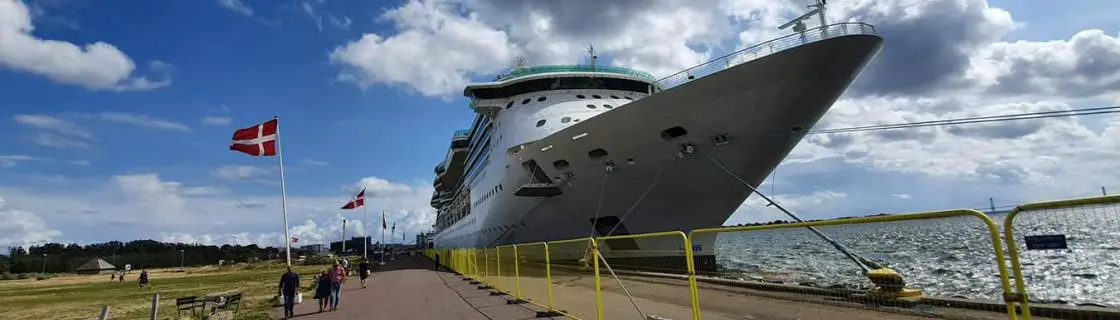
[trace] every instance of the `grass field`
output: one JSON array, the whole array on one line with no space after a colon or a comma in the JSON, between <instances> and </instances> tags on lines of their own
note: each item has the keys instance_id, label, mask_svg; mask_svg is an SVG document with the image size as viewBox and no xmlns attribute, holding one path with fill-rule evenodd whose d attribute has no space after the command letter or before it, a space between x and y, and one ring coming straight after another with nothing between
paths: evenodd
<instances>
[{"instance_id":1,"label":"grass field","mask_svg":"<svg viewBox=\"0 0 1120 320\"><path fill-rule=\"evenodd\" d=\"M258 263L253 265L241 264L220 268L214 266L182 269L150 269L151 289L140 289L137 284L138 270L129 274L124 282L110 281L110 275L63 275L45 280L32 279L0 281L0 318L13 320L32 319L96 319L102 306L108 305L110 309L110 319L146 319L150 311L151 298L154 293L160 293L160 319L177 319L175 298L190 296L212 295L239 292L243 293L243 300L236 319L268 319L267 311L273 306L280 275L284 272L283 263ZM303 276L301 284L307 297L312 278L317 271L325 270L327 266L305 266L297 265L293 268Z\"/></svg>"}]
</instances>

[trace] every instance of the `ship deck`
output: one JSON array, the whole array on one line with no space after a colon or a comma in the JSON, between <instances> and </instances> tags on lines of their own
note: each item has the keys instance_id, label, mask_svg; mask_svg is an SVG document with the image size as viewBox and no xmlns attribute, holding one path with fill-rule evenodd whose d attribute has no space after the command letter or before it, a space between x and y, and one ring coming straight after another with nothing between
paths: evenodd
<instances>
[{"instance_id":1,"label":"ship deck","mask_svg":"<svg viewBox=\"0 0 1120 320\"><path fill-rule=\"evenodd\" d=\"M512 297L492 294L493 290L483 289L446 269L437 272L433 270L434 263L426 257L412 256L389 262L372 275L368 288L362 290L354 278L344 285L339 311L318 313L316 302L308 296L295 309L297 319L455 319L504 320L536 318L543 309L530 303L510 304ZM728 292L724 294L711 294L704 297L702 319L818 319L822 320L875 319L930 319L926 316L878 311L850 306L819 304L779 298L754 296L749 294ZM628 283L629 290L655 294L644 294L636 298L644 313L664 319L692 319L687 300L681 301L681 297L686 297L687 287L667 282ZM595 296L591 279L576 279L554 292L555 305L572 306L586 310L564 310L578 315L583 319L595 319ZM611 284L603 280L603 319L642 319L622 291L609 288ZM1006 313L961 310L955 317L974 319L1006 319ZM272 312L274 318L279 319L282 312L280 308ZM562 316L541 319L569 319Z\"/></svg>"}]
</instances>

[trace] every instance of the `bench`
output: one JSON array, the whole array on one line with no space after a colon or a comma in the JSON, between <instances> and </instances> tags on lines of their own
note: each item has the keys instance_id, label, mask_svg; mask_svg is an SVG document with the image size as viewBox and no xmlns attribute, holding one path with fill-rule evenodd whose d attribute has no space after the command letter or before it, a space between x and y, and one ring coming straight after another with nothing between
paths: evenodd
<instances>
[{"instance_id":1,"label":"bench","mask_svg":"<svg viewBox=\"0 0 1120 320\"><path fill-rule=\"evenodd\" d=\"M196 296L186 297L176 298L176 306L179 317L181 318L184 311L189 311L192 318L197 318L205 312L207 302L211 300L205 298L201 299Z\"/></svg>"}]
</instances>

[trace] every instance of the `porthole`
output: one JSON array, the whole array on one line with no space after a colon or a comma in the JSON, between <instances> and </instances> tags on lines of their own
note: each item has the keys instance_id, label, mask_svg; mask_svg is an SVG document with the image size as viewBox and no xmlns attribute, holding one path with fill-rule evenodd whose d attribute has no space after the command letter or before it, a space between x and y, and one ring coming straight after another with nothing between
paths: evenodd
<instances>
[{"instance_id":1,"label":"porthole","mask_svg":"<svg viewBox=\"0 0 1120 320\"><path fill-rule=\"evenodd\" d=\"M548 98L544 96L537 98L537 100L538 102L542 102L546 100Z\"/></svg>"},{"instance_id":2,"label":"porthole","mask_svg":"<svg viewBox=\"0 0 1120 320\"><path fill-rule=\"evenodd\" d=\"M558 160L553 162L554 167L558 170L563 170L568 168L570 164L565 160Z\"/></svg>"},{"instance_id":3,"label":"porthole","mask_svg":"<svg viewBox=\"0 0 1120 320\"><path fill-rule=\"evenodd\" d=\"M617 96L611 95L610 97L613 99L621 99Z\"/></svg>"},{"instance_id":4,"label":"porthole","mask_svg":"<svg viewBox=\"0 0 1120 320\"><path fill-rule=\"evenodd\" d=\"M525 99L520 103L522 104L526 104L530 102L532 100L530 99Z\"/></svg>"},{"instance_id":5,"label":"porthole","mask_svg":"<svg viewBox=\"0 0 1120 320\"><path fill-rule=\"evenodd\" d=\"M577 95L575 96L579 99L584 99L587 98L583 95Z\"/></svg>"},{"instance_id":6,"label":"porthole","mask_svg":"<svg viewBox=\"0 0 1120 320\"><path fill-rule=\"evenodd\" d=\"M665 140L671 140L683 136L687 134L687 130L680 126L677 126L661 131L661 137Z\"/></svg>"},{"instance_id":7,"label":"porthole","mask_svg":"<svg viewBox=\"0 0 1120 320\"><path fill-rule=\"evenodd\" d=\"M589 109L596 109L596 106L592 104L589 104L585 106Z\"/></svg>"},{"instance_id":8,"label":"porthole","mask_svg":"<svg viewBox=\"0 0 1120 320\"><path fill-rule=\"evenodd\" d=\"M607 157L608 155L607 151L603 149L599 148L600 149L595 149L588 152L588 156L593 160L600 160Z\"/></svg>"},{"instance_id":9,"label":"porthole","mask_svg":"<svg viewBox=\"0 0 1120 320\"><path fill-rule=\"evenodd\" d=\"M613 106L608 104L604 104L603 107L607 109L612 109L613 107Z\"/></svg>"},{"instance_id":10,"label":"porthole","mask_svg":"<svg viewBox=\"0 0 1120 320\"><path fill-rule=\"evenodd\" d=\"M513 101L510 101L505 108L508 109L510 109L514 103Z\"/></svg>"},{"instance_id":11,"label":"porthole","mask_svg":"<svg viewBox=\"0 0 1120 320\"><path fill-rule=\"evenodd\" d=\"M536 127L541 127L546 123L546 119L541 119L536 123Z\"/></svg>"},{"instance_id":12,"label":"porthole","mask_svg":"<svg viewBox=\"0 0 1120 320\"><path fill-rule=\"evenodd\" d=\"M628 100L632 100L630 101L634 100L634 99L628 96L623 97Z\"/></svg>"},{"instance_id":13,"label":"porthole","mask_svg":"<svg viewBox=\"0 0 1120 320\"><path fill-rule=\"evenodd\" d=\"M592 98L599 99L602 97L598 95L592 95Z\"/></svg>"},{"instance_id":14,"label":"porthole","mask_svg":"<svg viewBox=\"0 0 1120 320\"><path fill-rule=\"evenodd\" d=\"M561 120L562 123L569 123L571 120L571 118L569 117L563 117Z\"/></svg>"}]
</instances>

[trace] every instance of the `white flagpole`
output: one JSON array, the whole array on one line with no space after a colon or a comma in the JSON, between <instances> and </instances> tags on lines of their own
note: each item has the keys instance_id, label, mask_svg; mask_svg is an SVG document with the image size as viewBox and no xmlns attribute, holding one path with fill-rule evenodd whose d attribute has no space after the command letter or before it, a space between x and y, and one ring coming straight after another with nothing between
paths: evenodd
<instances>
[{"instance_id":1,"label":"white flagpole","mask_svg":"<svg viewBox=\"0 0 1120 320\"><path fill-rule=\"evenodd\" d=\"M278 117L274 116L274 120L277 120L276 143L276 149L279 165L280 181L280 185L282 196L282 201L283 221L285 242L286 246L285 251L286 263L288 267L291 267L291 244L292 240L289 234L288 213L286 203L286 192L282 154L280 144L280 132L279 128Z\"/></svg>"},{"instance_id":2,"label":"white flagpole","mask_svg":"<svg viewBox=\"0 0 1120 320\"><path fill-rule=\"evenodd\" d=\"M341 249L340 256L345 257L345 248L346 240L345 236L346 224L346 219L344 218L343 217L342 222Z\"/></svg>"},{"instance_id":3,"label":"white flagpole","mask_svg":"<svg viewBox=\"0 0 1120 320\"><path fill-rule=\"evenodd\" d=\"M364 203L364 195L363 198L363 230L365 231L366 235L365 239L365 243L363 243L363 260L368 259L368 247L369 235L367 226L366 222L368 222L368 211Z\"/></svg>"}]
</instances>

